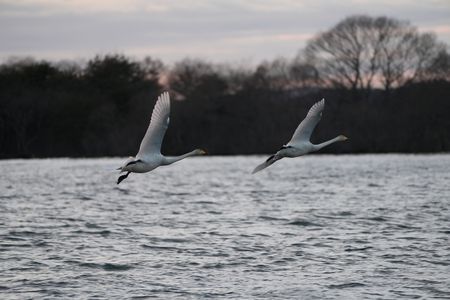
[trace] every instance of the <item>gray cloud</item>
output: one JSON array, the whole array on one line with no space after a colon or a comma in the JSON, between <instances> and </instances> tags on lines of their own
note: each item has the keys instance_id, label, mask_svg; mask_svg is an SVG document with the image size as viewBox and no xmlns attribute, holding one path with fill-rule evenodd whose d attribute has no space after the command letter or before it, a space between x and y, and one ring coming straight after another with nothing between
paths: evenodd
<instances>
[{"instance_id":1,"label":"gray cloud","mask_svg":"<svg viewBox=\"0 0 450 300\"><path fill-rule=\"evenodd\" d=\"M304 44L308 37L333 25L346 16L356 14L385 15L401 19L410 20L416 26L430 30L437 29L440 40L450 43L450 5L445 1L379 1L375 2L363 0L345 1L318 1L311 3L304 1L278 0L238 1L203 1L199 0L181 1L148 1L140 0L108 1L98 1L76 0L65 1L47 0L26 0L19 3L0 0L0 60L15 55L28 55L56 60L65 58L90 57L98 53L118 52L139 57L147 55L158 57L168 62L180 59L187 56L204 58L214 61L235 61L251 59L255 62L280 56L293 57Z\"/></svg>"}]
</instances>

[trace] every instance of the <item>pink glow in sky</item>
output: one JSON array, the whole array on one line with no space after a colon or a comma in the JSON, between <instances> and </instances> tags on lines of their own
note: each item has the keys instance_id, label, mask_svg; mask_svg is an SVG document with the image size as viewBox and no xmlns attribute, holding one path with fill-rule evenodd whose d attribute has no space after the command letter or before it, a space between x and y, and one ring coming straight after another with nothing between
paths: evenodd
<instances>
[{"instance_id":1,"label":"pink glow in sky","mask_svg":"<svg viewBox=\"0 0 450 300\"><path fill-rule=\"evenodd\" d=\"M138 58L150 55L169 63L187 57L204 59L215 62L246 62L257 63L265 59L272 59L280 56L291 58L304 46L306 41L316 33L329 28L347 16L358 14L383 15L409 21L423 31L434 31L440 40L450 45L450 0L416 0L379 1L357 0L326 1L276 0L187 0L182 1L160 0L96 0L0 0L0 61L13 56L31 56L53 60L90 58L96 54L119 53Z\"/></svg>"}]
</instances>

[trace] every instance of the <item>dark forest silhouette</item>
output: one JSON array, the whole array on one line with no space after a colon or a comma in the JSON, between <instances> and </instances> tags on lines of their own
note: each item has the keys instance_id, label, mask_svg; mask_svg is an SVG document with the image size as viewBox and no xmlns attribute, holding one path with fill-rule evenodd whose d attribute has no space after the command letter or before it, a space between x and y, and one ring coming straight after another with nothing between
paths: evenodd
<instances>
[{"instance_id":1,"label":"dark forest silhouette","mask_svg":"<svg viewBox=\"0 0 450 300\"><path fill-rule=\"evenodd\" d=\"M353 16L346 18L328 31L317 34L293 60L279 59L260 63L256 68L236 68L230 65L209 63L201 60L185 59L169 67L157 59L149 57L139 61L122 55L97 56L83 65L72 62L53 63L28 59L12 60L0 66L0 158L22 157L97 156L123 156L134 155L145 132L157 97L162 91L169 90L172 98L171 123L163 144L163 153L175 154L187 151L197 145L207 149L210 154L242 154L271 153L288 140L312 104L324 97L326 101L324 116L312 138L315 143L343 133L350 138L349 142L332 146L322 151L326 153L439 152L450 150L450 59L446 46L429 33L420 33L410 23L384 17Z\"/></svg>"}]
</instances>

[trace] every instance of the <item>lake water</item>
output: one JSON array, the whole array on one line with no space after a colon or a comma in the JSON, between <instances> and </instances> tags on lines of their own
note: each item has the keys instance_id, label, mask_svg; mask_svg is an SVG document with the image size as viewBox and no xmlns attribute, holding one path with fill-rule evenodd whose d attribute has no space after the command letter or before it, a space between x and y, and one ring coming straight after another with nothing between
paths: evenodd
<instances>
[{"instance_id":1,"label":"lake water","mask_svg":"<svg viewBox=\"0 0 450 300\"><path fill-rule=\"evenodd\" d=\"M0 299L138 299L142 298L185 299L450 299L450 155L344 155L338 156L318 155L280 161L260 173L249 175L253 168L266 158L261 156L213 157L192 158L147 174L132 174L118 186L114 183L118 174L110 171L121 165L123 159L0 160Z\"/></svg>"}]
</instances>

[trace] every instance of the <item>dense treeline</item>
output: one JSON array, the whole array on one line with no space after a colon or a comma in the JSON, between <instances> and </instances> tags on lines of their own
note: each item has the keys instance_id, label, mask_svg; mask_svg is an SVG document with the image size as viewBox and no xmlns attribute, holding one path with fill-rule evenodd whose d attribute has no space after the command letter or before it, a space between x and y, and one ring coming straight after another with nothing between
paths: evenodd
<instances>
[{"instance_id":1,"label":"dense treeline","mask_svg":"<svg viewBox=\"0 0 450 300\"><path fill-rule=\"evenodd\" d=\"M164 141L163 153L177 154L200 146L212 154L238 154L271 153L287 141L312 104L325 96L327 103L323 118L313 136L314 143L342 133L350 137L350 141L328 147L324 152L350 152L354 153L383 152L434 152L450 150L450 66L450 57L445 46L430 33L420 33L408 23L382 17L355 16L347 18L326 32L319 33L294 60L281 59L262 63L254 68L240 68L187 59L166 67L161 61L149 57L139 61L122 55L97 56L84 64L69 62L54 63L29 59L10 61L0 66L0 157L109 156L126 156L135 154L147 127L156 98L163 90L169 90L173 99L171 124Z\"/></svg>"}]
</instances>

